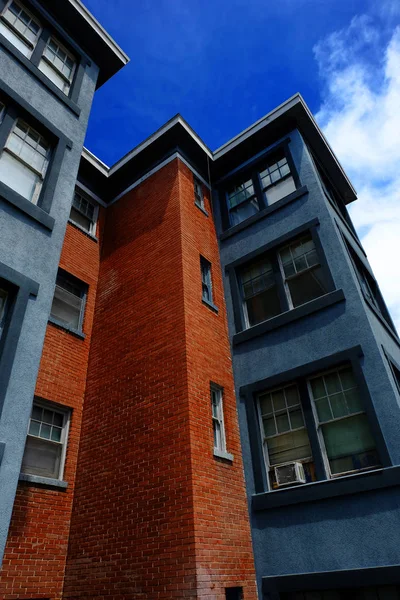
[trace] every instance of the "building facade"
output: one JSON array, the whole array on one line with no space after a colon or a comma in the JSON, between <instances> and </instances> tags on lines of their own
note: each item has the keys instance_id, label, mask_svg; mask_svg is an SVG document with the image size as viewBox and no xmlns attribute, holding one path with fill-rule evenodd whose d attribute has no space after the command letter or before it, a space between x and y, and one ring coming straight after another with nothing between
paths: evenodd
<instances>
[{"instance_id":1,"label":"building facade","mask_svg":"<svg viewBox=\"0 0 400 600\"><path fill-rule=\"evenodd\" d=\"M110 168L82 146L94 92L127 62L127 57L78 0L0 2L0 465L0 597L5 600L94 598L105 600L199 598L214 600L372 598L387 600L399 597L400 447L399 441L400 341L345 206L356 199L355 192L300 95L295 96L213 153L179 114Z\"/></svg>"}]
</instances>

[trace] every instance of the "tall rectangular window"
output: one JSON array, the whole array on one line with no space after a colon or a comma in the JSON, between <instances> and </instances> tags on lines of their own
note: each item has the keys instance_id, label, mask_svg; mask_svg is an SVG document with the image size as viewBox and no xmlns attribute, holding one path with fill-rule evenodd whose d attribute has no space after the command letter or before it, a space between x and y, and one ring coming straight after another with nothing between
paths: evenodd
<instances>
[{"instance_id":1,"label":"tall rectangular window","mask_svg":"<svg viewBox=\"0 0 400 600\"><path fill-rule=\"evenodd\" d=\"M85 300L87 289L87 285L63 271L59 270L57 277L53 301L51 311L51 317L62 324L77 331L81 331L82 327Z\"/></svg>"},{"instance_id":2,"label":"tall rectangular window","mask_svg":"<svg viewBox=\"0 0 400 600\"><path fill-rule=\"evenodd\" d=\"M98 211L96 206L87 198L77 191L75 191L70 214L70 220L81 227L90 234L95 235L96 231L97 213Z\"/></svg>"},{"instance_id":3,"label":"tall rectangular window","mask_svg":"<svg viewBox=\"0 0 400 600\"><path fill-rule=\"evenodd\" d=\"M309 380L310 393L314 404L321 443L323 446L332 476L374 467L380 464L375 444L363 406L359 391L350 366L344 366L339 369L335 369L321 374Z\"/></svg>"},{"instance_id":4,"label":"tall rectangular window","mask_svg":"<svg viewBox=\"0 0 400 600\"><path fill-rule=\"evenodd\" d=\"M24 7L18 2L13 0L8 2L0 17L0 33L6 37L25 57L30 58L38 40L41 30L40 22Z\"/></svg>"},{"instance_id":5,"label":"tall rectangular window","mask_svg":"<svg viewBox=\"0 0 400 600\"><path fill-rule=\"evenodd\" d=\"M288 164L287 158L283 157L275 162L271 163L259 174L263 193L264 194L267 205L271 205L296 190L296 186Z\"/></svg>"},{"instance_id":6,"label":"tall rectangular window","mask_svg":"<svg viewBox=\"0 0 400 600\"><path fill-rule=\"evenodd\" d=\"M255 325L319 297L325 294L333 288L328 278L327 267L322 267L311 233L307 234L281 248L271 251L259 258L250 262L238 271L246 327L251 327Z\"/></svg>"},{"instance_id":7,"label":"tall rectangular window","mask_svg":"<svg viewBox=\"0 0 400 600\"><path fill-rule=\"evenodd\" d=\"M204 200L203 187L202 183L199 179L194 176L193 178L194 182L194 187L195 205L204 210L205 209L204 204Z\"/></svg>"},{"instance_id":8,"label":"tall rectangular window","mask_svg":"<svg viewBox=\"0 0 400 600\"><path fill-rule=\"evenodd\" d=\"M255 192L253 180L251 178L235 185L228 190L227 195L230 220L231 226L236 225L255 214L259 211L259 203Z\"/></svg>"},{"instance_id":9,"label":"tall rectangular window","mask_svg":"<svg viewBox=\"0 0 400 600\"><path fill-rule=\"evenodd\" d=\"M50 478L61 479L63 474L62 470L65 454L69 416L68 410L58 409L47 403L40 403L35 401L32 408L21 471L24 473Z\"/></svg>"},{"instance_id":10,"label":"tall rectangular window","mask_svg":"<svg viewBox=\"0 0 400 600\"><path fill-rule=\"evenodd\" d=\"M289 304L293 307L301 305L328 292L325 275L319 261L314 242L310 234L292 243L280 250L279 254L283 269L285 284L288 294Z\"/></svg>"},{"instance_id":11,"label":"tall rectangular window","mask_svg":"<svg viewBox=\"0 0 400 600\"><path fill-rule=\"evenodd\" d=\"M212 417L213 426L214 444L214 449L222 452L226 452L226 442L223 409L223 389L215 385L211 385L211 395Z\"/></svg>"},{"instance_id":12,"label":"tall rectangular window","mask_svg":"<svg viewBox=\"0 0 400 600\"><path fill-rule=\"evenodd\" d=\"M58 41L53 38L50 38L45 48L38 67L57 87L67 95L68 95L72 82L76 66L76 60Z\"/></svg>"},{"instance_id":13,"label":"tall rectangular window","mask_svg":"<svg viewBox=\"0 0 400 600\"><path fill-rule=\"evenodd\" d=\"M201 255L200 260L200 264L202 284L202 300L209 304L213 304L212 284L211 271L211 263L203 257Z\"/></svg>"},{"instance_id":14,"label":"tall rectangular window","mask_svg":"<svg viewBox=\"0 0 400 600\"><path fill-rule=\"evenodd\" d=\"M46 139L22 120L18 119L15 123L0 157L0 180L15 191L28 200L35 204L37 203L46 172L48 167L50 154L50 146Z\"/></svg>"}]
</instances>

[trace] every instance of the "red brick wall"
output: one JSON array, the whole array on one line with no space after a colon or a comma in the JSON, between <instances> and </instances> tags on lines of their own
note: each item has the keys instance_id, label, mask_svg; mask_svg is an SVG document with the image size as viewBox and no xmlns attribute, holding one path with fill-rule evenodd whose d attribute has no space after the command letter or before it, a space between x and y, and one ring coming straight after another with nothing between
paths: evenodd
<instances>
[{"instance_id":1,"label":"red brick wall","mask_svg":"<svg viewBox=\"0 0 400 600\"><path fill-rule=\"evenodd\" d=\"M193 483L195 526L196 566L198 598L217 600L225 600L225 587L243 587L245 600L256 599L255 574L245 489L229 341L218 245L207 188L203 186L208 217L194 205L193 175L183 162L179 162L180 177L184 278L186 341ZM223 387L223 405L227 451L235 456L233 462L214 457L212 419L210 392L210 381ZM212 264L213 303L218 307L218 315L202 302L202 288L200 274L200 254Z\"/></svg>"},{"instance_id":2,"label":"red brick wall","mask_svg":"<svg viewBox=\"0 0 400 600\"><path fill-rule=\"evenodd\" d=\"M72 411L64 474L64 479L69 484L66 492L47 489L21 482L18 488L0 579L0 596L2 600L46 598L61 599L67 550L81 422L83 401L86 383L87 367L99 266L99 245L75 227L68 224L60 262L60 266L89 285L83 328L86 337L84 341L49 323L47 329L36 390L36 396L69 407Z\"/></svg>"},{"instance_id":3,"label":"red brick wall","mask_svg":"<svg viewBox=\"0 0 400 600\"><path fill-rule=\"evenodd\" d=\"M224 599L224 586L244 585L246 600L256 599L255 580L245 496L236 411L217 245L213 222L194 206L193 181L189 170L175 159L108 209L90 359L64 597L104 600L195 598ZM210 398L210 379L224 386L228 448L235 456L233 466L213 458ZM221 313L217 316L201 303L199 252L213 262L215 297Z\"/></svg>"}]
</instances>

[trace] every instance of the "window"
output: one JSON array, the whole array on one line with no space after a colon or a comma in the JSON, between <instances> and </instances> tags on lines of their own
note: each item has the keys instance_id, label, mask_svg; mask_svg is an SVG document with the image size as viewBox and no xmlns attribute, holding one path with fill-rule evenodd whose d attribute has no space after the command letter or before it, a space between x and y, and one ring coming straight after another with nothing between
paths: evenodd
<instances>
[{"instance_id":1,"label":"window","mask_svg":"<svg viewBox=\"0 0 400 600\"><path fill-rule=\"evenodd\" d=\"M200 263L202 283L202 300L209 304L213 304L212 286L211 271L211 263L201 256L200 259Z\"/></svg>"},{"instance_id":2,"label":"window","mask_svg":"<svg viewBox=\"0 0 400 600\"><path fill-rule=\"evenodd\" d=\"M98 209L94 204L79 192L75 191L74 197L71 209L70 220L81 227L86 231L95 236Z\"/></svg>"},{"instance_id":3,"label":"window","mask_svg":"<svg viewBox=\"0 0 400 600\"><path fill-rule=\"evenodd\" d=\"M346 240L345 243L348 251L355 271L364 297L370 305L372 305L380 314L389 326L393 329L395 329L389 313L379 289L379 287L376 281Z\"/></svg>"},{"instance_id":4,"label":"window","mask_svg":"<svg viewBox=\"0 0 400 600\"><path fill-rule=\"evenodd\" d=\"M228 600L243 600L243 588L241 587L231 587L229 588L225 588L225 599Z\"/></svg>"},{"instance_id":5,"label":"window","mask_svg":"<svg viewBox=\"0 0 400 600\"><path fill-rule=\"evenodd\" d=\"M213 426L214 444L214 450L217 450L226 453L226 443L222 401L223 403L223 389L217 386L213 385L211 387L211 395L212 417Z\"/></svg>"},{"instance_id":6,"label":"window","mask_svg":"<svg viewBox=\"0 0 400 600\"><path fill-rule=\"evenodd\" d=\"M49 162L50 152L50 147L45 138L19 118L15 123L9 135L5 146L0 157L0 181L1 181L25 198L35 204L37 203Z\"/></svg>"},{"instance_id":7,"label":"window","mask_svg":"<svg viewBox=\"0 0 400 600\"><path fill-rule=\"evenodd\" d=\"M328 463L331 476L378 466L379 460L357 385L350 366L344 367L330 371L309 379L309 387L314 406L321 444Z\"/></svg>"},{"instance_id":8,"label":"window","mask_svg":"<svg viewBox=\"0 0 400 600\"><path fill-rule=\"evenodd\" d=\"M33 15L17 2L11 0L6 6L1 15L0 22L0 33L4 35L12 44L28 58L30 58L38 40L41 30L41 26L38 20L32 16Z\"/></svg>"},{"instance_id":9,"label":"window","mask_svg":"<svg viewBox=\"0 0 400 600\"><path fill-rule=\"evenodd\" d=\"M52 405L35 401L32 408L21 471L24 473L57 479L61 479L63 475L63 466L67 441L69 415L68 411L53 407Z\"/></svg>"},{"instance_id":10,"label":"window","mask_svg":"<svg viewBox=\"0 0 400 600\"><path fill-rule=\"evenodd\" d=\"M10 294L9 287L5 281L0 279L0 339L4 329L6 318L8 308L9 304Z\"/></svg>"},{"instance_id":11,"label":"window","mask_svg":"<svg viewBox=\"0 0 400 600\"><path fill-rule=\"evenodd\" d=\"M296 190L296 185L291 168L289 167L288 156L282 151L270 158L266 166L261 171L253 171L241 180L229 187L226 193L230 225L233 226L238 224L260 211L287 196Z\"/></svg>"},{"instance_id":12,"label":"window","mask_svg":"<svg viewBox=\"0 0 400 600\"><path fill-rule=\"evenodd\" d=\"M318 477L316 470L316 459L324 465L325 476L334 477L380 466L380 462L365 411L361 396L350 364L345 364L339 367L257 394L257 400L264 450L264 455L271 488L274 489L278 487L274 468L298 462L302 464L306 482L316 481ZM293 479L292 484L300 482Z\"/></svg>"},{"instance_id":13,"label":"window","mask_svg":"<svg viewBox=\"0 0 400 600\"><path fill-rule=\"evenodd\" d=\"M332 286L328 280L327 271L321 265L311 233L306 235L277 250L269 253L243 267L240 271L239 277L246 327L250 327L269 319L281 313L310 301L327 293Z\"/></svg>"},{"instance_id":14,"label":"window","mask_svg":"<svg viewBox=\"0 0 400 600\"><path fill-rule=\"evenodd\" d=\"M205 210L204 201L203 187L202 183L199 179L194 176L194 190L195 202L196 206L197 206L203 210Z\"/></svg>"},{"instance_id":15,"label":"window","mask_svg":"<svg viewBox=\"0 0 400 600\"><path fill-rule=\"evenodd\" d=\"M87 285L74 277L63 271L59 270L57 277L53 301L51 311L51 317L61 324L78 331L81 331L82 327L85 299L87 290Z\"/></svg>"},{"instance_id":16,"label":"window","mask_svg":"<svg viewBox=\"0 0 400 600\"><path fill-rule=\"evenodd\" d=\"M53 38L50 38L47 43L40 61L38 67L61 91L68 95L71 86L76 65L76 60L60 43Z\"/></svg>"}]
</instances>

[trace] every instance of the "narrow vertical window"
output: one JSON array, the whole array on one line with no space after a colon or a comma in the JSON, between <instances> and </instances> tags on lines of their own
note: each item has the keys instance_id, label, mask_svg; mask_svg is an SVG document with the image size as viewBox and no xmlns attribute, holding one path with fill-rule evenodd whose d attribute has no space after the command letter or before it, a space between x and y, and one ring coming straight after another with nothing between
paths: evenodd
<instances>
[{"instance_id":1,"label":"narrow vertical window","mask_svg":"<svg viewBox=\"0 0 400 600\"><path fill-rule=\"evenodd\" d=\"M276 202L282 198L288 195L296 190L296 186L287 161L286 156L277 161L269 165L266 169L259 173L262 190L264 194L265 200L268 206Z\"/></svg>"},{"instance_id":2,"label":"narrow vertical window","mask_svg":"<svg viewBox=\"0 0 400 600\"><path fill-rule=\"evenodd\" d=\"M50 38L45 48L40 62L38 68L62 91L68 96L72 82L76 66L76 60L60 43L53 38Z\"/></svg>"},{"instance_id":3,"label":"narrow vertical window","mask_svg":"<svg viewBox=\"0 0 400 600\"><path fill-rule=\"evenodd\" d=\"M31 414L21 472L29 474L58 479L61 479L63 474L63 464L65 455L69 414L68 410L53 409L53 405L34 402Z\"/></svg>"},{"instance_id":4,"label":"narrow vertical window","mask_svg":"<svg viewBox=\"0 0 400 600\"><path fill-rule=\"evenodd\" d=\"M194 189L195 205L202 209L203 210L205 210L204 201L203 187L202 183L199 179L194 176Z\"/></svg>"},{"instance_id":5,"label":"narrow vertical window","mask_svg":"<svg viewBox=\"0 0 400 600\"><path fill-rule=\"evenodd\" d=\"M223 389L215 385L211 385L211 395L212 417L213 426L214 446L214 450L226 453L226 443L222 403L223 397Z\"/></svg>"},{"instance_id":6,"label":"narrow vertical window","mask_svg":"<svg viewBox=\"0 0 400 600\"><path fill-rule=\"evenodd\" d=\"M350 365L323 373L309 380L309 387L314 404L321 444L324 450L328 467L332 476L371 468L379 465L380 463L375 444L355 379Z\"/></svg>"},{"instance_id":7,"label":"narrow vertical window","mask_svg":"<svg viewBox=\"0 0 400 600\"><path fill-rule=\"evenodd\" d=\"M85 299L87 290L87 286L76 278L60 270L57 276L56 284L51 312L51 317L61 324L77 331L81 331L82 327Z\"/></svg>"},{"instance_id":8,"label":"narrow vertical window","mask_svg":"<svg viewBox=\"0 0 400 600\"><path fill-rule=\"evenodd\" d=\"M209 304L213 304L212 286L211 271L211 263L201 256L200 259L200 263L202 283L202 300Z\"/></svg>"},{"instance_id":9,"label":"narrow vertical window","mask_svg":"<svg viewBox=\"0 0 400 600\"><path fill-rule=\"evenodd\" d=\"M70 214L70 220L89 233L95 236L98 209L93 203L79 192L75 191Z\"/></svg>"},{"instance_id":10,"label":"narrow vertical window","mask_svg":"<svg viewBox=\"0 0 400 600\"><path fill-rule=\"evenodd\" d=\"M7 311L7 307L9 303L9 293L5 288L6 286L2 287L2 282L0 279L0 339L3 331L6 318Z\"/></svg>"}]
</instances>

